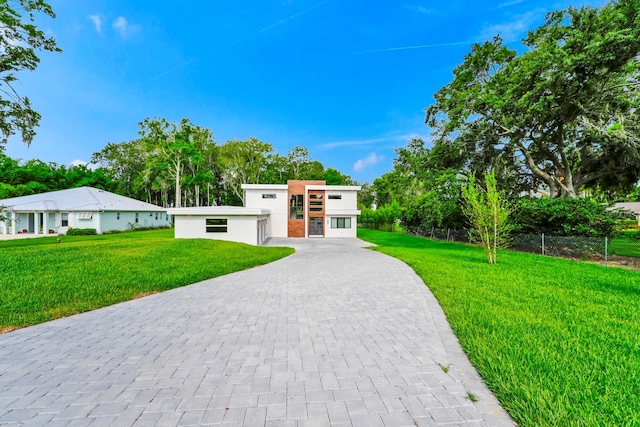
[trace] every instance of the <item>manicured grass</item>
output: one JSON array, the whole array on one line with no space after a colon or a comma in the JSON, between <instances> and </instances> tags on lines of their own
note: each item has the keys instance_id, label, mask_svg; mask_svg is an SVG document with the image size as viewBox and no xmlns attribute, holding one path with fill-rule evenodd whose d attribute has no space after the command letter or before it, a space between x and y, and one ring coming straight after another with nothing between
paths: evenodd
<instances>
[{"instance_id":1,"label":"manicured grass","mask_svg":"<svg viewBox=\"0 0 640 427\"><path fill-rule=\"evenodd\" d=\"M258 247L236 243L201 239L174 239L172 229L96 236L62 236L59 245L54 237L5 241L0 242L0 331L26 326L128 300L145 294L163 291L271 262L293 253L292 248Z\"/></svg>"},{"instance_id":2,"label":"manicured grass","mask_svg":"<svg viewBox=\"0 0 640 427\"><path fill-rule=\"evenodd\" d=\"M435 241L409 236L361 229L358 237L380 245L374 249L403 260L419 274L440 302L453 329L470 359L502 404L520 426L640 426L640 272L509 251L498 252L498 265L489 265L482 250L473 246Z\"/></svg>"},{"instance_id":3,"label":"manicured grass","mask_svg":"<svg viewBox=\"0 0 640 427\"><path fill-rule=\"evenodd\" d=\"M609 250L612 255L616 255L640 258L640 235L636 230L631 232L626 232L621 235L614 238L610 243Z\"/></svg>"}]
</instances>

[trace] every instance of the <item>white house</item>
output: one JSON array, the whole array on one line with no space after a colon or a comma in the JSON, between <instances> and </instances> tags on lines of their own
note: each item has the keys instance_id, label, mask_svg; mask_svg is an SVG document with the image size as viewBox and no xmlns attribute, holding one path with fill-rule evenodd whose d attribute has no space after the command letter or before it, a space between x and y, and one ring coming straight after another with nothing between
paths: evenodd
<instances>
[{"instance_id":1,"label":"white house","mask_svg":"<svg viewBox=\"0 0 640 427\"><path fill-rule=\"evenodd\" d=\"M6 208L6 221L0 223L0 234L17 234L21 233L44 234L65 234L69 228L94 228L99 235L105 231L116 230L124 231L137 227L155 227L170 226L171 222L165 208L91 187L76 188L0 200L0 205Z\"/></svg>"},{"instance_id":2,"label":"white house","mask_svg":"<svg viewBox=\"0 0 640 427\"><path fill-rule=\"evenodd\" d=\"M195 237L235 241L258 245L263 244L269 237L356 237L357 225L357 215L361 214L357 207L357 194L360 186L336 186L326 185L324 181L313 181L291 180L286 185L268 184L244 184L244 207L228 207L174 208L167 211L175 219L175 238L191 238Z\"/></svg>"},{"instance_id":3,"label":"white house","mask_svg":"<svg viewBox=\"0 0 640 427\"><path fill-rule=\"evenodd\" d=\"M636 216L637 222L637 227L640 228L640 202L619 202L615 203L612 209L617 210L628 212Z\"/></svg>"}]
</instances>

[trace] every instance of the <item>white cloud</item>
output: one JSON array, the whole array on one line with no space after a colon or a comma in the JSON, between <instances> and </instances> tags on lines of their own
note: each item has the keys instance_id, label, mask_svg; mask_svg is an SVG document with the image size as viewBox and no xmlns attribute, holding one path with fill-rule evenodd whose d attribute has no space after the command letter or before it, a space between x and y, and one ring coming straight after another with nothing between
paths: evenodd
<instances>
[{"instance_id":1,"label":"white cloud","mask_svg":"<svg viewBox=\"0 0 640 427\"><path fill-rule=\"evenodd\" d=\"M102 27L102 20L100 16L100 15L95 14L97 15L89 15L89 18L93 23L97 32L100 33L101 33Z\"/></svg>"},{"instance_id":2,"label":"white cloud","mask_svg":"<svg viewBox=\"0 0 640 427\"><path fill-rule=\"evenodd\" d=\"M526 0L514 0L510 1L507 1L498 5L498 8L502 8L512 6L523 2Z\"/></svg>"},{"instance_id":3,"label":"white cloud","mask_svg":"<svg viewBox=\"0 0 640 427\"><path fill-rule=\"evenodd\" d=\"M368 167L376 164L383 160L383 156L379 155L375 153L370 153L365 159L361 159L356 161L353 167L354 171L360 171Z\"/></svg>"},{"instance_id":4,"label":"white cloud","mask_svg":"<svg viewBox=\"0 0 640 427\"><path fill-rule=\"evenodd\" d=\"M409 10L414 11L419 13L428 14L432 13L432 9L427 8L423 6L414 4L405 4L404 7Z\"/></svg>"},{"instance_id":5,"label":"white cloud","mask_svg":"<svg viewBox=\"0 0 640 427\"><path fill-rule=\"evenodd\" d=\"M80 166L85 166L89 169L92 170L96 170L99 166L99 165L92 163L90 163L80 159L76 159L71 162L69 166L71 167Z\"/></svg>"},{"instance_id":6,"label":"white cloud","mask_svg":"<svg viewBox=\"0 0 640 427\"><path fill-rule=\"evenodd\" d=\"M88 165L88 162L78 159L74 160L70 163L70 165L71 167L76 166L80 166L84 165L84 166Z\"/></svg>"},{"instance_id":7,"label":"white cloud","mask_svg":"<svg viewBox=\"0 0 640 427\"><path fill-rule=\"evenodd\" d=\"M319 146L326 149L344 146L355 146L375 144L376 143L386 141L389 139L387 138L375 138L377 139L355 140L351 140L335 141L326 143Z\"/></svg>"},{"instance_id":8,"label":"white cloud","mask_svg":"<svg viewBox=\"0 0 640 427\"><path fill-rule=\"evenodd\" d=\"M485 27L478 38L481 40L491 40L496 35L500 35L503 41L508 42L512 42L520 39L524 37L530 29L534 28L534 22L542 15L544 15L544 11L540 9L536 9L525 14L516 16L511 22L493 25Z\"/></svg>"},{"instance_id":9,"label":"white cloud","mask_svg":"<svg viewBox=\"0 0 640 427\"><path fill-rule=\"evenodd\" d=\"M120 33L121 37L126 38L131 34L139 31L141 27L138 25L130 24L125 17L120 16L114 20L112 26L116 31Z\"/></svg>"}]
</instances>

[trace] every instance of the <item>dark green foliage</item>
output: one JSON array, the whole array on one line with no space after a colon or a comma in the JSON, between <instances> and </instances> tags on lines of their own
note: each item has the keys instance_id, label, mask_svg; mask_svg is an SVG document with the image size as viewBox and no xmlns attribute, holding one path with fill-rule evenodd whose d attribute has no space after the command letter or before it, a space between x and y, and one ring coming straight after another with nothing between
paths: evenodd
<instances>
[{"instance_id":1,"label":"dark green foliage","mask_svg":"<svg viewBox=\"0 0 640 427\"><path fill-rule=\"evenodd\" d=\"M545 24L529 32L523 42L526 48L521 55L504 45L500 38L474 45L462 64L454 70L454 80L434 94L435 103L427 109L426 123L435 130L436 145L447 145L461 150L464 166L477 176L486 170L493 169L500 184L511 182L528 186L533 191L541 184L547 185L552 197L576 197L583 188L595 188L607 193L634 187L640 176L640 152L638 141L640 122L637 108L640 98L640 0L619 0L610 2L599 9L590 6L574 7L548 14Z\"/></svg>"},{"instance_id":2,"label":"dark green foliage","mask_svg":"<svg viewBox=\"0 0 640 427\"><path fill-rule=\"evenodd\" d=\"M47 164L38 160L30 160L22 164L0 152L0 199L17 197L84 186L88 186L108 191L116 190L117 184L107 173L104 169L93 170L83 165L68 167L51 163Z\"/></svg>"},{"instance_id":3,"label":"dark green foliage","mask_svg":"<svg viewBox=\"0 0 640 427\"><path fill-rule=\"evenodd\" d=\"M69 228L66 233L66 235L71 236L81 236L96 235L96 229L94 228Z\"/></svg>"},{"instance_id":4,"label":"dark green foliage","mask_svg":"<svg viewBox=\"0 0 640 427\"><path fill-rule=\"evenodd\" d=\"M396 149L397 157L392 171L375 180L372 187L378 206L386 206L395 201L402 207L400 218L403 227L412 231L436 228L445 228L458 229L464 227L467 223L462 214L460 199L461 195L462 181L455 166L459 166L456 156L456 150L446 147L437 146L431 149L426 148L424 140L414 138L404 147Z\"/></svg>"},{"instance_id":5,"label":"dark green foliage","mask_svg":"<svg viewBox=\"0 0 640 427\"><path fill-rule=\"evenodd\" d=\"M379 206L377 209L365 208L361 210L361 214L358 219L359 223L370 228L379 229L383 229L389 231L394 231L398 221L402 215L402 209L396 200L387 205Z\"/></svg>"},{"instance_id":6,"label":"dark green foliage","mask_svg":"<svg viewBox=\"0 0 640 427\"><path fill-rule=\"evenodd\" d=\"M527 197L519 199L511 216L514 234L542 234L572 236L611 236L615 233L617 220L620 218L620 214L607 209L607 206L592 198L577 199L565 198L561 199Z\"/></svg>"}]
</instances>

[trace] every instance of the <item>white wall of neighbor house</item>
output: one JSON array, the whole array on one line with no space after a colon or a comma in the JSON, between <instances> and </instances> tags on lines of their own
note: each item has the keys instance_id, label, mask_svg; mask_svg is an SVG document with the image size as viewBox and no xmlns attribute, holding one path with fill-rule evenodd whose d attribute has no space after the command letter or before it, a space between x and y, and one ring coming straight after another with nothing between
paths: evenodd
<instances>
[{"instance_id":1,"label":"white wall of neighbor house","mask_svg":"<svg viewBox=\"0 0 640 427\"><path fill-rule=\"evenodd\" d=\"M269 209L271 212L271 218L268 222L268 229L271 237L287 237L287 233L288 207L289 203L288 198L288 190L286 188L277 188L282 186L271 188L265 185L258 188L245 188L245 207L252 208Z\"/></svg>"},{"instance_id":2,"label":"white wall of neighbor house","mask_svg":"<svg viewBox=\"0 0 640 427\"><path fill-rule=\"evenodd\" d=\"M101 225L102 231L118 230L123 231L132 229L132 227L141 227L145 228L150 227L167 227L171 225L168 214L164 211L152 212L110 212L102 212Z\"/></svg>"},{"instance_id":3,"label":"white wall of neighbor house","mask_svg":"<svg viewBox=\"0 0 640 427\"><path fill-rule=\"evenodd\" d=\"M267 231L268 215L175 215L175 238L206 238L210 239L240 242L255 245L262 244L267 238L271 237Z\"/></svg>"},{"instance_id":4,"label":"white wall of neighbor house","mask_svg":"<svg viewBox=\"0 0 640 427\"><path fill-rule=\"evenodd\" d=\"M0 223L0 234L12 234L15 227L15 233L24 232L38 234L47 234L51 231L58 234L65 234L69 228L94 228L98 234L111 230L118 230L123 231L130 230L133 223L143 227L169 227L171 223L166 212L90 212L10 212L11 219L4 223Z\"/></svg>"}]
</instances>

